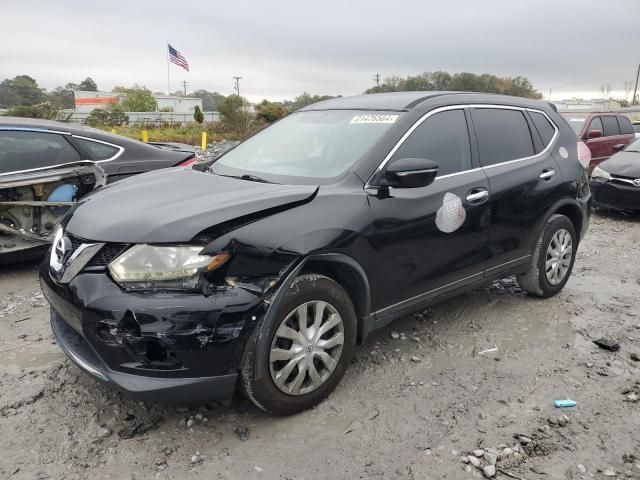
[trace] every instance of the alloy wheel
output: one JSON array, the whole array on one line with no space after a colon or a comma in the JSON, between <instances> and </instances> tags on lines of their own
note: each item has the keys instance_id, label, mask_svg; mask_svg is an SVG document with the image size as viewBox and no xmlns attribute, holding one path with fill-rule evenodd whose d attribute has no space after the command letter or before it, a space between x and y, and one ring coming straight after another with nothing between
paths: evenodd
<instances>
[{"instance_id":1,"label":"alloy wheel","mask_svg":"<svg viewBox=\"0 0 640 480\"><path fill-rule=\"evenodd\" d=\"M273 339L269 356L269 362L271 377L278 389L289 395L305 395L319 388L332 374L339 362L344 342L344 327L342 319L335 307L325 301L311 301L300 305L288 314L278 328Z\"/></svg>"},{"instance_id":2,"label":"alloy wheel","mask_svg":"<svg viewBox=\"0 0 640 480\"><path fill-rule=\"evenodd\" d=\"M571 234L565 229L559 229L553 236L547 249L545 267L546 278L549 283L554 286L560 284L566 276L571 264L572 256L572 241Z\"/></svg>"}]
</instances>

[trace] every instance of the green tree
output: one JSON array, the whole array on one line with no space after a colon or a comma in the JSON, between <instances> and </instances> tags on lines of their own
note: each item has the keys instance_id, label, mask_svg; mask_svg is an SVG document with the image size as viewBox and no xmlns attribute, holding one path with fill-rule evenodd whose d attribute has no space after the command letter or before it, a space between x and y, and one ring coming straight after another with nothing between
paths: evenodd
<instances>
[{"instance_id":1,"label":"green tree","mask_svg":"<svg viewBox=\"0 0 640 480\"><path fill-rule=\"evenodd\" d=\"M7 111L6 115L10 116L34 118L51 119L57 119L59 112L59 108L50 102L43 102L43 103L32 105L19 105L12 108Z\"/></svg>"},{"instance_id":2,"label":"green tree","mask_svg":"<svg viewBox=\"0 0 640 480\"><path fill-rule=\"evenodd\" d=\"M27 75L19 75L11 79L5 79L0 84L0 107L6 108L18 105L34 105L42 103L46 100L45 90L39 87L35 79Z\"/></svg>"},{"instance_id":3,"label":"green tree","mask_svg":"<svg viewBox=\"0 0 640 480\"><path fill-rule=\"evenodd\" d=\"M122 126L128 124L130 118L126 114L124 110L120 105L117 104L112 106L109 115L109 122L110 126Z\"/></svg>"},{"instance_id":4,"label":"green tree","mask_svg":"<svg viewBox=\"0 0 640 480\"><path fill-rule=\"evenodd\" d=\"M199 124L202 124L204 120L204 116L203 113L198 105L196 105L194 109L193 119Z\"/></svg>"},{"instance_id":5,"label":"green tree","mask_svg":"<svg viewBox=\"0 0 640 480\"><path fill-rule=\"evenodd\" d=\"M317 102L334 98L337 97L326 95L321 96L319 95L313 95L313 96L306 92L304 92L293 100L292 102L284 102L284 105L289 108L290 111L295 111L299 109Z\"/></svg>"},{"instance_id":6,"label":"green tree","mask_svg":"<svg viewBox=\"0 0 640 480\"><path fill-rule=\"evenodd\" d=\"M272 123L282 118L288 114L288 110L282 104L274 102L270 102L265 99L260 103L256 106L256 110L257 118L263 120L268 123Z\"/></svg>"},{"instance_id":7,"label":"green tree","mask_svg":"<svg viewBox=\"0 0 640 480\"><path fill-rule=\"evenodd\" d=\"M226 98L218 92L210 92L206 90L201 89L190 93L189 96L192 97L199 98L203 100L203 111L216 111L219 102Z\"/></svg>"},{"instance_id":8,"label":"green tree","mask_svg":"<svg viewBox=\"0 0 640 480\"><path fill-rule=\"evenodd\" d=\"M135 112L149 112L157 110L157 103L151 91L145 87L140 87L136 85L132 88L128 89L124 98L122 99L121 104L122 108L126 111Z\"/></svg>"},{"instance_id":9,"label":"green tree","mask_svg":"<svg viewBox=\"0 0 640 480\"><path fill-rule=\"evenodd\" d=\"M98 91L98 89L97 85L94 80L90 77L88 77L78 84L78 90L87 91Z\"/></svg>"},{"instance_id":10,"label":"green tree","mask_svg":"<svg viewBox=\"0 0 640 480\"><path fill-rule=\"evenodd\" d=\"M94 127L106 126L109 125L109 118L110 116L108 110L96 108L91 111L89 115L85 118L84 123L87 125Z\"/></svg>"},{"instance_id":11,"label":"green tree","mask_svg":"<svg viewBox=\"0 0 640 480\"><path fill-rule=\"evenodd\" d=\"M387 77L379 86L368 89L364 93L373 93L403 91L468 91L497 93L532 98L542 98L541 94L537 92L529 80L521 76L513 77L500 77L490 74L476 74L468 72L463 72L451 74L443 71L428 72L404 78L396 76Z\"/></svg>"},{"instance_id":12,"label":"green tree","mask_svg":"<svg viewBox=\"0 0 640 480\"><path fill-rule=\"evenodd\" d=\"M250 110L250 106L245 98L234 94L226 97L218 104L218 111L220 115L220 119L223 129L234 136L244 138L249 132L255 121L255 116Z\"/></svg>"}]
</instances>

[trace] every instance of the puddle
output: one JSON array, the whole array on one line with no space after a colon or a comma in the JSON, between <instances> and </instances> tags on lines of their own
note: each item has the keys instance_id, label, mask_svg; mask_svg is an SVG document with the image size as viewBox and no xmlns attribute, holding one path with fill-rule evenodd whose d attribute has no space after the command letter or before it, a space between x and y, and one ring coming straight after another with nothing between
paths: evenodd
<instances>
[{"instance_id":1,"label":"puddle","mask_svg":"<svg viewBox=\"0 0 640 480\"><path fill-rule=\"evenodd\" d=\"M52 364L65 358L64 352L57 350L44 350L39 346L35 348L31 345L24 346L7 352L0 353L0 372L10 374L19 374L24 369L29 369L38 368Z\"/></svg>"}]
</instances>

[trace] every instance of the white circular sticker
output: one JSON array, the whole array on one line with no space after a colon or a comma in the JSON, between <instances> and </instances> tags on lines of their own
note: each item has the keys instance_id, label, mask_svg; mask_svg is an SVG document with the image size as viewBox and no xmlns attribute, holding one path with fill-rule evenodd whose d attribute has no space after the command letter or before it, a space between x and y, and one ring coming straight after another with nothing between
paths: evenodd
<instances>
[{"instance_id":1,"label":"white circular sticker","mask_svg":"<svg viewBox=\"0 0 640 480\"><path fill-rule=\"evenodd\" d=\"M569 156L568 151L565 147L563 147L563 146L559 148L559 154L561 157L566 159Z\"/></svg>"},{"instance_id":2,"label":"white circular sticker","mask_svg":"<svg viewBox=\"0 0 640 480\"><path fill-rule=\"evenodd\" d=\"M443 198L443 205L438 209L435 222L438 229L445 233L451 233L453 232L462 226L466 218L466 211L463 206L461 199L453 193L447 192Z\"/></svg>"}]
</instances>

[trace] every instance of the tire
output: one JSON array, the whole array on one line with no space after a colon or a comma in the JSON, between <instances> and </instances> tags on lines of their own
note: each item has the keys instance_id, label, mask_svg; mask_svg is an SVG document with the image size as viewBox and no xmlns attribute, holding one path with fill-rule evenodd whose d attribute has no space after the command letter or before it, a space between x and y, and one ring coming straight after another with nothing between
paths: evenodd
<instances>
[{"instance_id":1,"label":"tire","mask_svg":"<svg viewBox=\"0 0 640 480\"><path fill-rule=\"evenodd\" d=\"M558 214L554 214L545 222L538 240L535 244L529 270L525 273L517 276L517 281L521 288L530 294L545 298L549 298L560 292L570 277L574 262L578 243L575 227L568 217ZM555 251L563 252L556 262L549 250L551 242L555 239L554 245L559 246L564 242L559 242L559 238L566 239L568 234L571 250L559 248ZM551 274L547 274L547 259L550 263ZM557 270L553 266L558 265ZM558 274L554 275L556 270Z\"/></svg>"},{"instance_id":2,"label":"tire","mask_svg":"<svg viewBox=\"0 0 640 480\"><path fill-rule=\"evenodd\" d=\"M330 278L315 274L304 274L295 279L286 295L278 305L274 305L276 312L270 325L265 325L267 335L257 338L262 325L257 326L248 342L241 369L241 389L254 404L266 412L277 415L291 415L315 406L331 393L343 376L351 360L356 344L357 321L353 303L344 289ZM265 357L261 359L262 371L256 372L258 345L260 341L266 342ZM301 337L301 319L305 311L308 321L306 332L308 336ZM324 326L332 327L317 338L318 344L306 338L315 337L314 332L319 332ZM320 328L316 327L315 320L318 309L322 311ZM319 345L332 345L340 339L342 333L342 344L324 349ZM286 370L296 358L301 358L288 374ZM292 335L290 330L294 330L296 340L281 335ZM318 375L312 376L311 364ZM339 318L341 325L331 326ZM278 360L279 355L287 355L286 359ZM326 360L323 350L331 359ZM304 377L301 383L297 381L300 376ZM292 351L298 352L292 357ZM308 342L304 347L301 342Z\"/></svg>"}]
</instances>

